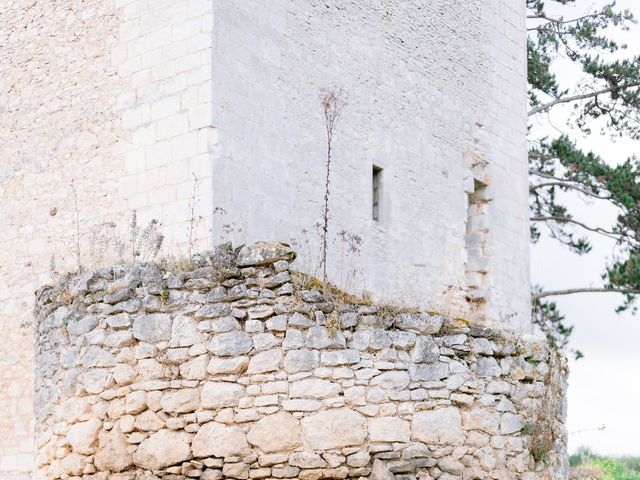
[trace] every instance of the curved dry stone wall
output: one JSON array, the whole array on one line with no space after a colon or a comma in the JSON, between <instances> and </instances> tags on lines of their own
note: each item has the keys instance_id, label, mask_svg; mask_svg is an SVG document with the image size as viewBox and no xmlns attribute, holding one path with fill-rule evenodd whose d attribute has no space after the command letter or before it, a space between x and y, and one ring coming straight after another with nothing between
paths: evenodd
<instances>
[{"instance_id":1,"label":"curved dry stone wall","mask_svg":"<svg viewBox=\"0 0 640 480\"><path fill-rule=\"evenodd\" d=\"M516 339L499 332L467 326L463 320L372 305L325 302L319 290L305 288L305 280L288 270L295 254L283 244L261 243L234 251L225 246L195 257L189 272L148 265L122 266L66 277L56 286L37 291L36 449L39 478L104 480L295 478L310 480L324 478L419 479L524 479L561 478L565 473L564 364L540 342Z\"/></svg>"}]
</instances>

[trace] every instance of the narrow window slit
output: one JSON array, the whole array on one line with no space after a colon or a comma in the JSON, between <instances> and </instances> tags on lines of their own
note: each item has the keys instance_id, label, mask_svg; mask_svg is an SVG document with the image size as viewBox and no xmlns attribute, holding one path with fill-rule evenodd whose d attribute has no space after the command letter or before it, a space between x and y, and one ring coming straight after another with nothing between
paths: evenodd
<instances>
[{"instance_id":1,"label":"narrow window slit","mask_svg":"<svg viewBox=\"0 0 640 480\"><path fill-rule=\"evenodd\" d=\"M382 168L381 168L373 164L372 177L372 217L374 221L380 221L380 204L381 198L382 178Z\"/></svg>"}]
</instances>

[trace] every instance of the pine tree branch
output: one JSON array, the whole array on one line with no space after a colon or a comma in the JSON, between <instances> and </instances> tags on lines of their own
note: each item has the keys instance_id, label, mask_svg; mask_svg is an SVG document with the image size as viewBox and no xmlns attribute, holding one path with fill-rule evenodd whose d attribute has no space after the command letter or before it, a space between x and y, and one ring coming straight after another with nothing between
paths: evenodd
<instances>
[{"instance_id":1,"label":"pine tree branch","mask_svg":"<svg viewBox=\"0 0 640 480\"><path fill-rule=\"evenodd\" d=\"M568 103L595 97L604 94L613 92L619 90L636 87L640 86L640 82L634 82L624 85L617 85L584 94L577 95L557 98L552 101L534 108L527 114L530 116L546 111L559 104Z\"/></svg>"},{"instance_id":2,"label":"pine tree branch","mask_svg":"<svg viewBox=\"0 0 640 480\"><path fill-rule=\"evenodd\" d=\"M543 292L532 293L532 301L536 301L542 298L553 296L558 296L582 293L611 293L634 294L640 294L640 291L610 287L586 287L582 288L576 288Z\"/></svg>"},{"instance_id":3,"label":"pine tree branch","mask_svg":"<svg viewBox=\"0 0 640 480\"><path fill-rule=\"evenodd\" d=\"M570 217L560 216L535 216L529 219L532 221L541 222L553 221L560 223L571 223L581 227L586 230L606 236L615 240L620 240L621 238L625 238L629 239L629 237L625 235L618 233L606 230L599 227L591 227L585 224Z\"/></svg>"},{"instance_id":4,"label":"pine tree branch","mask_svg":"<svg viewBox=\"0 0 640 480\"><path fill-rule=\"evenodd\" d=\"M557 186L561 188L565 188L574 190L591 197L596 199L611 200L613 196L601 196L587 190L577 185L561 180L556 181L542 182L536 184L530 185L529 190L531 194L536 190L541 188Z\"/></svg>"}]
</instances>

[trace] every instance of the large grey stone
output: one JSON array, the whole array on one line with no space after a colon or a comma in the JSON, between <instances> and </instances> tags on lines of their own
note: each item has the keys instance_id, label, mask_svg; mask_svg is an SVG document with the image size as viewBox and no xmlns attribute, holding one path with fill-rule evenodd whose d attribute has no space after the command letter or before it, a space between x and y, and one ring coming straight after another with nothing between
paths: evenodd
<instances>
[{"instance_id":1,"label":"large grey stone","mask_svg":"<svg viewBox=\"0 0 640 480\"><path fill-rule=\"evenodd\" d=\"M428 444L439 444L460 445L464 440L464 432L462 428L461 416L459 410L453 407L447 407L434 410L418 412L414 414L411 427L412 433L412 439Z\"/></svg>"},{"instance_id":2,"label":"large grey stone","mask_svg":"<svg viewBox=\"0 0 640 480\"><path fill-rule=\"evenodd\" d=\"M360 362L360 351L353 349L342 349L344 350L339 350L323 352L321 354L321 360L322 364L327 366L350 365L356 364Z\"/></svg>"},{"instance_id":3,"label":"large grey stone","mask_svg":"<svg viewBox=\"0 0 640 480\"><path fill-rule=\"evenodd\" d=\"M171 335L172 320L170 314L154 313L153 314L145 315L139 317L134 320L133 327L133 334L135 338L144 342L155 344L164 341L170 340Z\"/></svg>"},{"instance_id":4,"label":"large grey stone","mask_svg":"<svg viewBox=\"0 0 640 480\"><path fill-rule=\"evenodd\" d=\"M232 309L229 304L221 303L214 304L209 304L205 305L198 310L195 314L195 318L212 318L225 317L231 315Z\"/></svg>"},{"instance_id":5,"label":"large grey stone","mask_svg":"<svg viewBox=\"0 0 640 480\"><path fill-rule=\"evenodd\" d=\"M266 265L274 263L278 261L284 260L291 263L296 257L295 251L287 244L276 242L259 242L252 245L246 245L241 248L238 254L237 263L238 267L244 267Z\"/></svg>"},{"instance_id":6,"label":"large grey stone","mask_svg":"<svg viewBox=\"0 0 640 480\"><path fill-rule=\"evenodd\" d=\"M434 363L432 364L411 364L409 367L409 371L412 381L434 381L444 379L449 373L449 366L444 363Z\"/></svg>"},{"instance_id":7,"label":"large grey stone","mask_svg":"<svg viewBox=\"0 0 640 480\"><path fill-rule=\"evenodd\" d=\"M193 455L197 458L208 457L227 457L238 456L243 457L249 455L251 451L245 435L239 427L235 426L229 426L215 422L210 422L201 426L193 439L192 446Z\"/></svg>"},{"instance_id":8,"label":"large grey stone","mask_svg":"<svg viewBox=\"0 0 640 480\"><path fill-rule=\"evenodd\" d=\"M502 413L500 421L500 433L504 435L508 435L520 431L523 427L523 422L521 416L510 413Z\"/></svg>"},{"instance_id":9,"label":"large grey stone","mask_svg":"<svg viewBox=\"0 0 640 480\"><path fill-rule=\"evenodd\" d=\"M404 390L409 385L410 381L409 374L405 371L388 371L375 376L370 383L373 386L378 386L386 390Z\"/></svg>"},{"instance_id":10,"label":"large grey stone","mask_svg":"<svg viewBox=\"0 0 640 480\"><path fill-rule=\"evenodd\" d=\"M287 352L284 362L284 367L287 372L291 374L300 372L311 371L318 367L320 356L319 352L312 350L300 349L302 350L294 350Z\"/></svg>"},{"instance_id":11,"label":"large grey stone","mask_svg":"<svg viewBox=\"0 0 640 480\"><path fill-rule=\"evenodd\" d=\"M479 375L485 377L498 377L501 375L502 371L496 359L492 357L478 357L472 368Z\"/></svg>"},{"instance_id":12,"label":"large grey stone","mask_svg":"<svg viewBox=\"0 0 640 480\"><path fill-rule=\"evenodd\" d=\"M379 459L374 459L373 466L371 471L370 480L395 480L395 477L388 467L384 462Z\"/></svg>"},{"instance_id":13,"label":"large grey stone","mask_svg":"<svg viewBox=\"0 0 640 480\"><path fill-rule=\"evenodd\" d=\"M133 461L136 466L149 470L156 470L184 462L192 458L191 451L191 441L192 435L186 432L177 430L163 429L153 434L142 442L133 454Z\"/></svg>"},{"instance_id":14,"label":"large grey stone","mask_svg":"<svg viewBox=\"0 0 640 480\"><path fill-rule=\"evenodd\" d=\"M303 436L309 446L314 450L325 450L360 445L366 440L367 436L366 420L363 415L348 408L338 408L323 411L303 418L301 421Z\"/></svg>"},{"instance_id":15,"label":"large grey stone","mask_svg":"<svg viewBox=\"0 0 640 480\"><path fill-rule=\"evenodd\" d=\"M95 328L99 324L97 317L90 315L82 318L78 320L71 320L68 322L67 329L68 333L73 336L78 335L85 334L89 332Z\"/></svg>"},{"instance_id":16,"label":"large grey stone","mask_svg":"<svg viewBox=\"0 0 640 480\"><path fill-rule=\"evenodd\" d=\"M491 435L495 435L499 434L500 426L500 414L496 411L485 408L477 408L462 412L462 423L466 430L479 430Z\"/></svg>"},{"instance_id":17,"label":"large grey stone","mask_svg":"<svg viewBox=\"0 0 640 480\"><path fill-rule=\"evenodd\" d=\"M247 435L248 442L256 446L266 453L279 452L290 452L301 446L300 429L299 421L289 413L285 412L278 412L278 413L264 417L252 425Z\"/></svg>"},{"instance_id":18,"label":"large grey stone","mask_svg":"<svg viewBox=\"0 0 640 480\"><path fill-rule=\"evenodd\" d=\"M304 347L305 342L305 338L303 332L299 330L293 329L289 329L286 333L285 337L282 344L283 349L287 350L298 349Z\"/></svg>"},{"instance_id":19,"label":"large grey stone","mask_svg":"<svg viewBox=\"0 0 640 480\"><path fill-rule=\"evenodd\" d=\"M254 374L270 372L279 370L280 363L282 359L282 352L278 349L273 349L257 353L251 358L247 372L249 374Z\"/></svg>"},{"instance_id":20,"label":"large grey stone","mask_svg":"<svg viewBox=\"0 0 640 480\"><path fill-rule=\"evenodd\" d=\"M423 313L416 314L404 313L395 317L395 326L399 329L425 335L431 335L437 333L443 325L444 319L441 315L431 315Z\"/></svg>"},{"instance_id":21,"label":"large grey stone","mask_svg":"<svg viewBox=\"0 0 640 480\"><path fill-rule=\"evenodd\" d=\"M244 387L238 384L226 382L206 382L202 388L201 397L201 405L203 408L214 409L218 409L226 407L233 407L237 406L245 391Z\"/></svg>"},{"instance_id":22,"label":"large grey stone","mask_svg":"<svg viewBox=\"0 0 640 480\"><path fill-rule=\"evenodd\" d=\"M234 332L228 332L217 335L210 340L207 345L207 349L216 355L221 356L227 356L231 357L247 353L253 348L253 343L251 337L246 333L242 331L238 331Z\"/></svg>"},{"instance_id":23,"label":"large grey stone","mask_svg":"<svg viewBox=\"0 0 640 480\"><path fill-rule=\"evenodd\" d=\"M297 312L289 317L288 323L290 327L294 327L304 329L308 328L312 326L316 325L316 322L312 320L308 317Z\"/></svg>"},{"instance_id":24,"label":"large grey stone","mask_svg":"<svg viewBox=\"0 0 640 480\"><path fill-rule=\"evenodd\" d=\"M170 344L171 347L187 347L199 343L203 340L202 335L197 327L197 322L191 317L184 315L177 315L173 320Z\"/></svg>"},{"instance_id":25,"label":"large grey stone","mask_svg":"<svg viewBox=\"0 0 640 480\"><path fill-rule=\"evenodd\" d=\"M411 352L411 361L418 363L422 363L426 362L431 363L438 361L440 354L439 348L431 336L418 336L416 340L415 345Z\"/></svg>"},{"instance_id":26,"label":"large grey stone","mask_svg":"<svg viewBox=\"0 0 640 480\"><path fill-rule=\"evenodd\" d=\"M344 348L346 345L346 341L343 334L339 331L332 334L325 326L315 326L308 329L306 341L307 347L315 349L336 348Z\"/></svg>"}]
</instances>

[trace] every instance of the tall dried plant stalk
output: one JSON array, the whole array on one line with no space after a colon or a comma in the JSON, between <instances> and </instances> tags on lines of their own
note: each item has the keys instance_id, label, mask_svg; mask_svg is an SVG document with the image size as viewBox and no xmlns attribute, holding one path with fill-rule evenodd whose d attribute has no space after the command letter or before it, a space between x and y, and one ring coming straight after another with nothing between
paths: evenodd
<instances>
[{"instance_id":1,"label":"tall dried plant stalk","mask_svg":"<svg viewBox=\"0 0 640 480\"><path fill-rule=\"evenodd\" d=\"M326 298L328 290L327 261L329 220L330 216L329 208L330 188L330 179L332 159L332 153L333 139L336 126L343 110L346 105L346 101L344 93L342 89L332 88L327 88L320 91L320 99L323 110L325 120L326 136L326 154L325 163L326 171L323 214L322 235L322 258L323 274L324 294Z\"/></svg>"},{"instance_id":2,"label":"tall dried plant stalk","mask_svg":"<svg viewBox=\"0 0 640 480\"><path fill-rule=\"evenodd\" d=\"M192 193L189 203L189 217L188 222L189 226L188 231L188 255L187 257L189 261L192 259L195 239L194 238L195 232L198 225L202 218L197 216L196 217L195 208L197 199L197 195L199 183L198 177L192 171L192 175L194 180L193 186Z\"/></svg>"},{"instance_id":3,"label":"tall dried plant stalk","mask_svg":"<svg viewBox=\"0 0 640 480\"><path fill-rule=\"evenodd\" d=\"M80 212L78 202L78 197L76 188L75 184L75 180L72 180L70 184L74 203L74 215L75 237L75 254L77 265L78 271L82 271L81 253L80 238Z\"/></svg>"}]
</instances>

